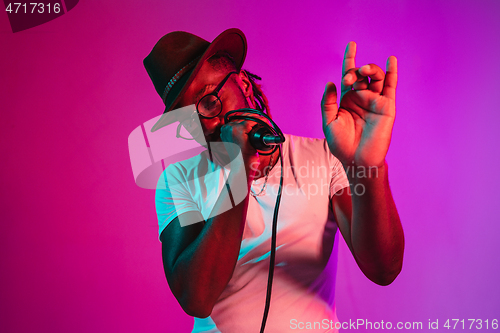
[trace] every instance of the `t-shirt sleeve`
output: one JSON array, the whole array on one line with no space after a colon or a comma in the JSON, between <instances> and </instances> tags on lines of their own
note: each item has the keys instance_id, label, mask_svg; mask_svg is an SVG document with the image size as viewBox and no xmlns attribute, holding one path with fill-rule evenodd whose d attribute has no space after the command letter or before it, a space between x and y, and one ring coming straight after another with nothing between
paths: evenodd
<instances>
[{"instance_id":1,"label":"t-shirt sleeve","mask_svg":"<svg viewBox=\"0 0 500 333\"><path fill-rule=\"evenodd\" d=\"M189 190L187 178L175 164L173 164L166 168L161 175L158 181L155 196L155 203L160 235L162 231L166 228L168 224L178 216L183 213L191 211L199 211L199 207L194 200Z\"/></svg>"}]
</instances>

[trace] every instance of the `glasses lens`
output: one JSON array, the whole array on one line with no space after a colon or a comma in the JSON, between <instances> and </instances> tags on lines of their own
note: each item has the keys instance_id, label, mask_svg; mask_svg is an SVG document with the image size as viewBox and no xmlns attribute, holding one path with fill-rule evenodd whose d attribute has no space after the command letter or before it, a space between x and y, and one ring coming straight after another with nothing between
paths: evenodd
<instances>
[{"instance_id":1,"label":"glasses lens","mask_svg":"<svg viewBox=\"0 0 500 333\"><path fill-rule=\"evenodd\" d=\"M220 100L217 96L213 95L206 95L199 101L198 106L198 111L202 116L207 117L214 117L218 115L220 113L221 109L221 104Z\"/></svg>"}]
</instances>

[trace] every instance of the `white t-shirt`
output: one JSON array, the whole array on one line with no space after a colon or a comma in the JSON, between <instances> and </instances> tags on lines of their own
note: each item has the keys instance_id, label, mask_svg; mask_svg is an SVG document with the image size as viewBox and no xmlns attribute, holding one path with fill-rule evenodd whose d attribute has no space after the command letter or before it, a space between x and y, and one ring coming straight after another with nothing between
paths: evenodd
<instances>
[{"instance_id":1,"label":"white t-shirt","mask_svg":"<svg viewBox=\"0 0 500 333\"><path fill-rule=\"evenodd\" d=\"M333 216L330 200L333 194L350 185L341 164L330 152L325 139L315 139L286 135L286 140L282 147L283 163L283 187L278 217L276 258L270 310L266 326L266 332L295 332L303 330L309 332L336 332L334 325L337 320L334 301L337 258L337 226ZM250 196L246 222L238 260L232 278L214 306L211 316L205 319L195 318L194 332L258 332L261 325L265 303L269 264L272 223L282 166L279 161L270 172L264 193L256 197ZM156 207L159 223L159 234L177 216L187 211L198 210L206 220L224 186L229 170L210 160L208 153L204 152L194 158L171 165L162 174L167 183L175 186L158 186L156 193ZM258 193L264 184L265 176L253 182L252 188L254 193Z\"/></svg>"}]
</instances>

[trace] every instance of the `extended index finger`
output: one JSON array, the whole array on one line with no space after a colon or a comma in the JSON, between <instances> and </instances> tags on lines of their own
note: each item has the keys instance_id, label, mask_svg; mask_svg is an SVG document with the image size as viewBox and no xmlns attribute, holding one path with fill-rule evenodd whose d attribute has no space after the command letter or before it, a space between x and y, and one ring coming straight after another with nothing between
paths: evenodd
<instances>
[{"instance_id":1,"label":"extended index finger","mask_svg":"<svg viewBox=\"0 0 500 333\"><path fill-rule=\"evenodd\" d=\"M342 68L342 76L344 76L349 69L355 68L355 59L357 46L355 42L353 41L352 41L347 44L345 51Z\"/></svg>"},{"instance_id":2,"label":"extended index finger","mask_svg":"<svg viewBox=\"0 0 500 333\"><path fill-rule=\"evenodd\" d=\"M344 79L344 78L349 71L350 70L355 68L356 45L357 44L353 41L352 41L347 44L342 65L342 70L341 93L341 100L345 94L350 90L351 90L352 86L346 85L345 86Z\"/></svg>"}]
</instances>

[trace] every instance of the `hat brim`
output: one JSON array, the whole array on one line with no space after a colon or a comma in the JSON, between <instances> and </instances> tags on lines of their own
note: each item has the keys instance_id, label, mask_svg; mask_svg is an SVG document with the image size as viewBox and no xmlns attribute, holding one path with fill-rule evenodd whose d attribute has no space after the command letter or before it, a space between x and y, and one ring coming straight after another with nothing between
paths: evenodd
<instances>
[{"instance_id":1,"label":"hat brim","mask_svg":"<svg viewBox=\"0 0 500 333\"><path fill-rule=\"evenodd\" d=\"M242 31L236 28L232 28L227 30L226 30L216 37L201 56L194 68L182 76L176 83L168 95L165 104L165 110L158 122L152 127L151 132L153 132L161 128L177 121L174 113L170 112L175 106L194 79L205 61L218 52L223 51L228 53L234 60L237 70L240 71L246 57L247 47L246 38Z\"/></svg>"}]
</instances>

